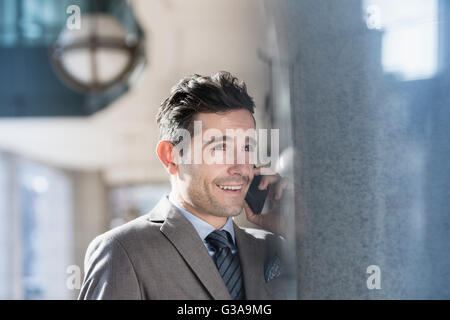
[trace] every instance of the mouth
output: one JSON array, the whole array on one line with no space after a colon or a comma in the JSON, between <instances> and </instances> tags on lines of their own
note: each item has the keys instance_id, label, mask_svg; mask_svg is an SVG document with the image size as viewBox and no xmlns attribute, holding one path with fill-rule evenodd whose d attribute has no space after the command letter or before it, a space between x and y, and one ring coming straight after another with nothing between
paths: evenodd
<instances>
[{"instance_id":1,"label":"mouth","mask_svg":"<svg viewBox=\"0 0 450 320\"><path fill-rule=\"evenodd\" d=\"M219 189L229 195L240 195L243 190L243 184L238 184L240 185L216 185Z\"/></svg>"}]
</instances>

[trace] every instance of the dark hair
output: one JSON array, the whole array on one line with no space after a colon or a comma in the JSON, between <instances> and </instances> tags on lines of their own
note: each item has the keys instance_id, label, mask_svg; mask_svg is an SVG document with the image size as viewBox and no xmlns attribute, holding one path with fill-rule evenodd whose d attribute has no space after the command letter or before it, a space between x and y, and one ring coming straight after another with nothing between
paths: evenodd
<instances>
[{"instance_id":1,"label":"dark hair","mask_svg":"<svg viewBox=\"0 0 450 320\"><path fill-rule=\"evenodd\" d=\"M157 121L159 128L159 140L167 140L175 144L179 143L181 139L176 129L185 129L189 131L192 136L193 132L193 119L194 115L201 112L206 113L218 113L241 109L246 109L253 115L255 106L252 98L248 95L245 83L240 81L228 72L224 71L220 71L211 76L202 76L197 74L181 79L171 90L170 96L161 104L157 116Z\"/></svg>"}]
</instances>

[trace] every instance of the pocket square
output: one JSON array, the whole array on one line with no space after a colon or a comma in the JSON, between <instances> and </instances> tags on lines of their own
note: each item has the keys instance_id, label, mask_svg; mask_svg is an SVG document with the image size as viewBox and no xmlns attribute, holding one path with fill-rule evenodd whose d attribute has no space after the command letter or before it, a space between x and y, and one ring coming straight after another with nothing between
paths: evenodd
<instances>
[{"instance_id":1,"label":"pocket square","mask_svg":"<svg viewBox=\"0 0 450 320\"><path fill-rule=\"evenodd\" d=\"M265 263L264 272L265 282L267 283L275 278L279 277L282 273L282 269L281 262L280 258L276 255L273 255L271 259L270 258L266 264Z\"/></svg>"}]
</instances>

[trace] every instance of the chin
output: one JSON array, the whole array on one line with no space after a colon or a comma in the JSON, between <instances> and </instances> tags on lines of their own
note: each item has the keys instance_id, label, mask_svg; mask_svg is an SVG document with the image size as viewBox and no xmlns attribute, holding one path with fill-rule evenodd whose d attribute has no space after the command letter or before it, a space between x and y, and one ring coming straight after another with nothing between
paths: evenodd
<instances>
[{"instance_id":1,"label":"chin","mask_svg":"<svg viewBox=\"0 0 450 320\"><path fill-rule=\"evenodd\" d=\"M242 212L244 203L244 199L240 200L236 199L231 199L216 197L211 197L209 203L210 207L215 207L217 212L213 215L215 215L223 217L233 217L238 215Z\"/></svg>"},{"instance_id":2,"label":"chin","mask_svg":"<svg viewBox=\"0 0 450 320\"><path fill-rule=\"evenodd\" d=\"M238 207L240 208L236 207L235 209L229 211L229 216L233 217L236 216L237 216L242 212L243 206Z\"/></svg>"},{"instance_id":3,"label":"chin","mask_svg":"<svg viewBox=\"0 0 450 320\"><path fill-rule=\"evenodd\" d=\"M237 208L238 207L234 208L229 206L222 206L222 209L224 209L219 211L221 212L216 212L217 217L218 216L225 217L231 217L238 216L241 212L243 207Z\"/></svg>"}]
</instances>

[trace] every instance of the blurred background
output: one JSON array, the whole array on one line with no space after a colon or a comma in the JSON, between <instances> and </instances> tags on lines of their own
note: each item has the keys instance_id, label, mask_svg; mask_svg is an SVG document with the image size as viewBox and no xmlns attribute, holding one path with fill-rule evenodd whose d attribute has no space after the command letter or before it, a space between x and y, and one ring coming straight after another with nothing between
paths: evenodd
<instances>
[{"instance_id":1,"label":"blurred background","mask_svg":"<svg viewBox=\"0 0 450 320\"><path fill-rule=\"evenodd\" d=\"M0 0L0 299L71 299L78 294L77 290L67 290L68 265L82 266L87 245L97 235L149 211L161 197L170 191L168 176L155 153L157 140L156 113L161 102L169 95L170 89L182 77L196 73L208 76L220 70L227 70L246 82L257 106L256 116L259 127L269 127L270 68L266 48L266 36L263 9L259 1L240 1L58 0Z\"/></svg>"},{"instance_id":2,"label":"blurred background","mask_svg":"<svg viewBox=\"0 0 450 320\"><path fill-rule=\"evenodd\" d=\"M79 294L73 266L83 268L84 255L89 242L99 234L148 212L170 189L167 176L155 154L157 140L156 115L159 106L178 79L194 73L209 75L225 69L245 81L256 104L256 119L258 128L280 129L278 171L295 181L295 196L285 197L282 214L286 216L288 257L286 290L288 299L416 299L450 298L450 134L449 3L445 0L244 0L0 0L0 299L73 299ZM369 266L376 266L381 273L381 287L369 286ZM235 219L240 226L251 226L243 214Z\"/></svg>"}]
</instances>

